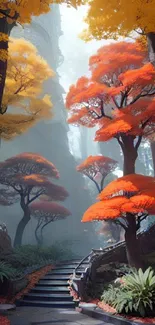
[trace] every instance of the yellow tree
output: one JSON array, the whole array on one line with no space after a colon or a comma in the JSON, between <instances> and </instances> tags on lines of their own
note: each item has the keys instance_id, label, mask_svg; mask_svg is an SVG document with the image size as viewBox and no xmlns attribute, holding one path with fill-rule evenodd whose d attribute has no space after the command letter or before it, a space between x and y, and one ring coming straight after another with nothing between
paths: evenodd
<instances>
[{"instance_id":1,"label":"yellow tree","mask_svg":"<svg viewBox=\"0 0 155 325\"><path fill-rule=\"evenodd\" d=\"M150 50L149 48L150 59L155 65L155 0L134 0L130 1L124 0L119 1L117 0L85 0L89 5L88 13L85 21L88 25L88 29L84 31L83 36L85 40L109 38L116 39L120 36L128 36L135 31L142 35L146 35L148 39Z\"/></svg>"},{"instance_id":2,"label":"yellow tree","mask_svg":"<svg viewBox=\"0 0 155 325\"><path fill-rule=\"evenodd\" d=\"M32 16L37 16L48 13L50 10L50 5L54 3L66 3L67 5L71 5L75 7L81 4L85 1L83 0L0 0L0 75L1 79L0 88L0 106L1 108L3 94L5 83L7 66L8 48L8 42L11 31L13 27L17 25L17 23L21 24L30 23Z\"/></svg>"},{"instance_id":3,"label":"yellow tree","mask_svg":"<svg viewBox=\"0 0 155 325\"><path fill-rule=\"evenodd\" d=\"M8 66L5 86L1 108L1 114L0 123L0 138L6 140L12 138L18 134L20 134L36 123L42 118L47 118L51 117L51 112L52 104L48 95L42 96L42 85L45 80L54 75L54 73L45 60L37 53L37 49L29 42L22 39L12 39L11 37L9 44L9 49Z\"/></svg>"}]
</instances>

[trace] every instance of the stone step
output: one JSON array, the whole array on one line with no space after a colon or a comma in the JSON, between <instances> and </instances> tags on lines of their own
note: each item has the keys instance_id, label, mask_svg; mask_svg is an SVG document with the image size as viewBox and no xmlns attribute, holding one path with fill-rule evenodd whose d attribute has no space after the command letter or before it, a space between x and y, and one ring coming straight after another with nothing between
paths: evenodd
<instances>
[{"instance_id":1,"label":"stone step","mask_svg":"<svg viewBox=\"0 0 155 325\"><path fill-rule=\"evenodd\" d=\"M69 292L69 290L67 286L50 286L46 287L48 286L42 286L38 285L32 289L31 292L34 293L50 293L55 292L62 293Z\"/></svg>"},{"instance_id":2,"label":"stone step","mask_svg":"<svg viewBox=\"0 0 155 325\"><path fill-rule=\"evenodd\" d=\"M19 301L18 301L17 305L19 306L23 306L40 307L48 307L53 308L68 309L75 308L75 303L72 301L49 301L39 300L41 301L37 300L27 300L23 299Z\"/></svg>"},{"instance_id":3,"label":"stone step","mask_svg":"<svg viewBox=\"0 0 155 325\"><path fill-rule=\"evenodd\" d=\"M65 286L69 287L68 286L67 280L61 280L57 279L59 280L40 280L38 283L39 286L50 286L48 287L54 286L52 287L57 286Z\"/></svg>"},{"instance_id":4,"label":"stone step","mask_svg":"<svg viewBox=\"0 0 155 325\"><path fill-rule=\"evenodd\" d=\"M68 294L66 293L34 293L30 292L30 293L24 296L24 300L39 300L44 301L42 300L51 301L72 301L72 298L68 292Z\"/></svg>"},{"instance_id":5,"label":"stone step","mask_svg":"<svg viewBox=\"0 0 155 325\"><path fill-rule=\"evenodd\" d=\"M65 281L69 280L71 274L67 275L68 274L56 274L58 273L50 275L45 275L43 279L41 280L67 280Z\"/></svg>"},{"instance_id":6,"label":"stone step","mask_svg":"<svg viewBox=\"0 0 155 325\"><path fill-rule=\"evenodd\" d=\"M79 264L75 265L77 264L61 264L63 265L58 265L52 270L66 269L70 269L74 270L77 266ZM86 264L82 264L80 267L80 268L85 269L87 267L88 267L89 264L85 263Z\"/></svg>"},{"instance_id":7,"label":"stone step","mask_svg":"<svg viewBox=\"0 0 155 325\"><path fill-rule=\"evenodd\" d=\"M66 275L71 275L74 271L74 269L66 269L62 268L64 269L54 269L47 274L48 275L60 274L61 275L65 274Z\"/></svg>"}]
</instances>

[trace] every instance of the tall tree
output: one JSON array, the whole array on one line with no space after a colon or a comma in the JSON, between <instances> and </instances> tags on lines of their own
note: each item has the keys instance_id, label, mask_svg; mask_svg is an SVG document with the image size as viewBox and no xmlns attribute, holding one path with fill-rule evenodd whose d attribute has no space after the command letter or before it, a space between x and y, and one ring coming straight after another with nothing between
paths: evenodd
<instances>
[{"instance_id":1,"label":"tall tree","mask_svg":"<svg viewBox=\"0 0 155 325\"><path fill-rule=\"evenodd\" d=\"M88 28L82 33L82 37L86 40L98 39L108 38L116 40L120 36L126 37L131 35L133 38L133 32L137 31L136 32L147 37L149 49L150 60L155 66L155 24L154 20L155 2L154 0L141 0L143 1L135 0L129 3L125 0L120 1L114 0L110 0L107 4L107 0L91 0L85 2L89 4L88 12L85 21L88 25Z\"/></svg>"},{"instance_id":2,"label":"tall tree","mask_svg":"<svg viewBox=\"0 0 155 325\"><path fill-rule=\"evenodd\" d=\"M117 162L111 158L100 155L101 156L90 156L86 159L81 164L76 167L77 171L80 172L89 178L95 185L97 189L98 193L99 193L103 190L105 178L111 173L116 170L117 166ZM120 227L119 227L113 222L112 224L110 220L108 222L108 229L112 238L117 242L120 240ZM102 227L102 231L104 231L104 227ZM105 230L107 231L107 225Z\"/></svg>"},{"instance_id":3,"label":"tall tree","mask_svg":"<svg viewBox=\"0 0 155 325\"><path fill-rule=\"evenodd\" d=\"M96 133L96 141L107 141L115 137L121 147L124 157L124 174L135 173L135 163L138 155L138 151L143 135L147 132L151 134L154 130L154 125L153 121L154 115L154 107L155 103L152 99L155 93L155 72L153 66L147 63L141 67L143 55L142 51L132 52L140 45L122 42L124 43L112 44L100 49L97 54L91 57L89 64L91 72L91 78L82 77L78 80L76 85L71 86L65 102L70 114L68 121L70 123L91 127L98 126L98 130ZM122 59L117 62L116 58L120 55L117 49L122 49L122 55ZM139 66L139 68L132 70L130 69ZM123 50L126 46L126 53ZM108 63L105 60L106 56Z\"/></svg>"},{"instance_id":4,"label":"tall tree","mask_svg":"<svg viewBox=\"0 0 155 325\"><path fill-rule=\"evenodd\" d=\"M137 174L132 174L120 178L112 182L105 187L99 196L100 201L91 206L85 213L82 220L84 222L98 220L98 221L111 219L117 221L125 231L125 236L127 255L128 261L131 266L138 268L143 266L143 262L141 258L142 253L138 244L136 234L140 227L141 222L145 219L150 215L155 214L155 180L153 177L145 176Z\"/></svg>"},{"instance_id":5,"label":"tall tree","mask_svg":"<svg viewBox=\"0 0 155 325\"><path fill-rule=\"evenodd\" d=\"M1 110L1 114L4 114L7 110L8 106L10 107L10 111L0 117L0 137L7 140L23 132L36 123L42 118L49 118L53 115L51 113L52 104L48 95L43 96L42 93L43 82L55 74L54 73L45 60L37 53L37 49L29 42L22 39L11 39L9 45L9 53L7 74ZM21 111L17 115L17 107Z\"/></svg>"},{"instance_id":6,"label":"tall tree","mask_svg":"<svg viewBox=\"0 0 155 325\"><path fill-rule=\"evenodd\" d=\"M97 141L107 141L113 138L117 140L122 150L124 160L123 169L124 176L135 173L135 165L138 154L138 149L141 143L143 137L151 136L154 132L155 101L152 99L155 93L155 72L154 68L150 63L144 64L141 68L142 58L142 54L132 51L138 47L136 43L130 44L123 43L119 44L113 44L99 50L96 56L91 57L89 62L91 73L91 78L83 77L79 79L76 85L71 86L66 101L67 107L70 113L69 123L74 123L88 127L98 126L95 139ZM122 63L117 65L116 55L118 55L117 48L121 45L122 49ZM131 224L134 230L135 224L135 219L130 218L129 214L128 220ZM125 46L130 48L128 62L128 53L123 52ZM130 69L137 66L141 66L133 70ZM116 52L113 50L116 45Z\"/></svg>"},{"instance_id":7,"label":"tall tree","mask_svg":"<svg viewBox=\"0 0 155 325\"><path fill-rule=\"evenodd\" d=\"M16 233L14 241L14 246L20 246L22 242L22 237L26 226L30 220L31 216L29 205L34 201L40 197L44 196L51 200L64 200L68 196L68 192L62 187L55 184L51 182L50 178L59 178L58 172L54 165L49 161L43 157L37 154L29 153L24 153L8 159L4 162L0 164L0 184L5 185L16 193L18 194L19 199L21 208L23 211L23 216L19 223L17 227Z\"/></svg>"},{"instance_id":8,"label":"tall tree","mask_svg":"<svg viewBox=\"0 0 155 325\"><path fill-rule=\"evenodd\" d=\"M30 207L31 214L37 221L37 225L35 231L35 236L38 244L41 245L43 244L43 232L46 226L53 222L58 220L62 220L71 215L71 212L67 209L59 204L58 204L54 202L49 202L41 201L40 199L40 201L32 203Z\"/></svg>"}]
</instances>

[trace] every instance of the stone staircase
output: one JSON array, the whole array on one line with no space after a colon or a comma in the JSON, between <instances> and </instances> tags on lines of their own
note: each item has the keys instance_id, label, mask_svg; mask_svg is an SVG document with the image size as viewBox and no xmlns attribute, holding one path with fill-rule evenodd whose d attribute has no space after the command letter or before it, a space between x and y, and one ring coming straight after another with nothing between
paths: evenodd
<instances>
[{"instance_id":1,"label":"stone staircase","mask_svg":"<svg viewBox=\"0 0 155 325\"><path fill-rule=\"evenodd\" d=\"M38 283L29 293L24 296L22 300L18 301L18 306L30 306L40 307L63 308L75 308L75 304L71 296L70 297L68 286L69 286L68 281L73 272L80 262L80 260L70 260L72 261L67 261L57 264L55 268L42 278ZM78 270L79 277L83 273L84 269L84 266L81 266Z\"/></svg>"}]
</instances>

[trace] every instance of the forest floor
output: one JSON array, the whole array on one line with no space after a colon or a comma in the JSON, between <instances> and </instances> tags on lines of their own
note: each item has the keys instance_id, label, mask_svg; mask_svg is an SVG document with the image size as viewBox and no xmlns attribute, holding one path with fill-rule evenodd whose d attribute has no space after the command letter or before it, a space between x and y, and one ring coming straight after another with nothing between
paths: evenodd
<instances>
[{"instance_id":1,"label":"forest floor","mask_svg":"<svg viewBox=\"0 0 155 325\"><path fill-rule=\"evenodd\" d=\"M102 321L98 320L96 320L80 313L73 309L74 310L64 309L57 309L33 307L17 307L15 311L10 313L8 317L9 320L11 325L69 325L101 325L106 324Z\"/></svg>"}]
</instances>

